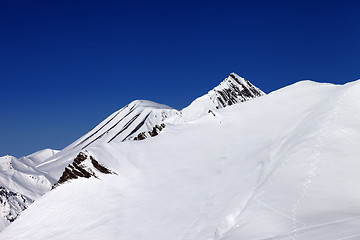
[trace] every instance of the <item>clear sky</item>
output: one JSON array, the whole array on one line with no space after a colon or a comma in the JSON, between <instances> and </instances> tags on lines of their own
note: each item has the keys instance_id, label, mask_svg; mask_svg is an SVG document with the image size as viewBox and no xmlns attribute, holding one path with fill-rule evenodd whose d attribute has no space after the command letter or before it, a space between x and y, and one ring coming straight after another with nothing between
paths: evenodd
<instances>
[{"instance_id":1,"label":"clear sky","mask_svg":"<svg viewBox=\"0 0 360 240\"><path fill-rule=\"evenodd\" d=\"M345 0L335 1L303 0L265 1L187 0L171 1L78 1L74 0L34 1L13 0L0 2L0 112L0 156L7 154L19 157L46 148L61 149L80 137L113 112L135 99L147 99L181 109L197 97L204 94L218 84L231 72L236 72L267 93L301 80L308 79L320 82L343 83L360 79L360 1Z\"/></svg>"}]
</instances>

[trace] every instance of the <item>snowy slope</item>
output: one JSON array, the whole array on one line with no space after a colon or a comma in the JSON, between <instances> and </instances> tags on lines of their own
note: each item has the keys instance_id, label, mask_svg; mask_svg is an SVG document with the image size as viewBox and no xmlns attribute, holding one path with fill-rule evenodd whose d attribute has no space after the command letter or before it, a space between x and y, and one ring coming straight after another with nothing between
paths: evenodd
<instances>
[{"instance_id":1,"label":"snowy slope","mask_svg":"<svg viewBox=\"0 0 360 240\"><path fill-rule=\"evenodd\" d=\"M219 109L265 95L262 91L254 86L248 81L233 73L226 77L220 84L203 96L198 98L187 107L180 111L165 105L145 100L136 100L112 114L89 132L54 156L50 158L44 163L37 166L38 169L47 173L47 177L54 184L59 178L68 164L71 164L74 159L80 152L92 147L113 142L123 142L129 140L140 140L158 134L168 124L175 124L194 120L209 113L209 110Z\"/></svg>"},{"instance_id":2,"label":"snowy slope","mask_svg":"<svg viewBox=\"0 0 360 240\"><path fill-rule=\"evenodd\" d=\"M244 79L233 73L207 94L194 101L198 103L200 98L205 105L194 104L180 112L168 106L145 100L136 100L119 110L115 112L86 134L60 152L56 152L50 149L37 152L29 156L18 159L8 156L6 156L0 159L0 166L2 170L2 174L0 174L0 186L3 186L2 196L3 202L0 208L2 212L2 217L0 220L0 231L16 218L20 213L24 209L36 199L48 192L54 185L59 183L61 177L68 178L67 174L72 174L73 168L75 172L71 178L78 176L88 176L97 167L91 166L78 166L73 161L88 148L103 144L114 142L123 142L129 140L140 140L158 135L168 124L193 120L207 113L212 109L222 108L230 105L263 95L263 92ZM83 171L83 173L78 173L78 171ZM9 196L17 196L14 198Z\"/></svg>"},{"instance_id":3,"label":"snowy slope","mask_svg":"<svg viewBox=\"0 0 360 240\"><path fill-rule=\"evenodd\" d=\"M106 144L112 142L122 142L127 140L131 140L140 133L149 131L156 125L161 123L168 117L178 114L178 111L168 106L145 100L135 100L126 106L115 112L99 124L89 132L43 163L38 165L37 168L42 171L47 172L47 177L54 184L59 178L67 165L71 163L78 154L88 148L94 146L101 144Z\"/></svg>"},{"instance_id":4,"label":"snowy slope","mask_svg":"<svg viewBox=\"0 0 360 240\"><path fill-rule=\"evenodd\" d=\"M0 183L3 188L2 195L3 203L0 207L2 214L0 221L0 231L16 218L20 213L23 210L36 199L48 192L55 184L59 184L61 178L63 179L74 178L78 176L97 176L91 172L96 170L96 166L86 166L83 163L79 165L74 161L79 155L85 153L86 149L99 145L114 142L123 142L129 140L140 140L158 135L167 125L179 122L191 121L206 114L211 110L221 108L257 97L264 95L262 91L253 86L250 82L232 73L218 86L202 97L198 98L194 103L181 111L176 110L168 106L145 100L136 100L112 114L89 132L67 147L59 152L47 149L19 159L8 156L1 158L0 164L3 174L0 175ZM17 196L14 198L9 196Z\"/></svg>"},{"instance_id":5,"label":"snowy slope","mask_svg":"<svg viewBox=\"0 0 360 240\"><path fill-rule=\"evenodd\" d=\"M51 183L44 175L44 173L36 169L36 165L41 163L58 152L50 149L45 149L19 159L11 156L6 156L0 157L0 230L4 229L10 222L14 221L19 214L23 210L36 199L48 192L51 188Z\"/></svg>"},{"instance_id":6,"label":"snowy slope","mask_svg":"<svg viewBox=\"0 0 360 240\"><path fill-rule=\"evenodd\" d=\"M97 143L95 144L107 142L109 143L115 140L120 141L124 141L133 138L139 132L147 130L160 123L165 119L173 115L176 115L177 111L171 107L153 102L144 100L136 100L111 115L88 133L63 150L74 149L84 149L92 144Z\"/></svg>"},{"instance_id":7,"label":"snowy slope","mask_svg":"<svg viewBox=\"0 0 360 240\"><path fill-rule=\"evenodd\" d=\"M305 240L360 239L360 193L358 185L360 181L360 99L360 80L342 86L303 81L254 100L215 110L194 121L167 126L159 136L139 141L113 142L91 146L87 150L90 155L118 174L100 175L88 179L80 178L61 185L35 202L13 223L0 234L0 239L38 239L108 239L141 240L235 239L288 239Z\"/></svg>"}]
</instances>

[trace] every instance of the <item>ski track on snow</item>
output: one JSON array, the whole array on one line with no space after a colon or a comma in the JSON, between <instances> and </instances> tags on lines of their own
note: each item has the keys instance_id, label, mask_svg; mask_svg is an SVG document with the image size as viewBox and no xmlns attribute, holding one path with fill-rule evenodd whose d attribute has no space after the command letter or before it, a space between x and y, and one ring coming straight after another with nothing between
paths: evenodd
<instances>
[{"instance_id":1,"label":"ski track on snow","mask_svg":"<svg viewBox=\"0 0 360 240\"><path fill-rule=\"evenodd\" d=\"M341 240L350 239L356 237L360 237L360 234L356 234L356 235L349 236L342 238L337 239L337 240Z\"/></svg>"},{"instance_id":2,"label":"ski track on snow","mask_svg":"<svg viewBox=\"0 0 360 240\"><path fill-rule=\"evenodd\" d=\"M295 219L294 219L281 211L274 208L264 202L265 198L265 190L262 188L261 192L257 194L257 193L260 188L265 185L270 186L274 183L272 179L276 177L279 173L282 168L290 161L290 157L286 157L284 162L283 160L280 166L270 171L264 179L260 179L259 182L254 189L239 212L235 215L235 220L238 220L248 207L252 200L256 201L257 202L268 209L281 215L290 220L298 222L305 226L305 224ZM233 225L235 226L230 227L227 231L223 233L221 238L220 239L224 238L230 232L233 227L237 228L240 226L237 224ZM263 200L258 199L262 196ZM260 196L258 197L256 195Z\"/></svg>"},{"instance_id":3,"label":"ski track on snow","mask_svg":"<svg viewBox=\"0 0 360 240\"><path fill-rule=\"evenodd\" d=\"M291 240L297 240L298 230L303 229L304 226L299 228L297 222L298 224L298 210L299 206L304 199L308 191L309 186L311 185L312 181L316 174L317 168L321 160L320 157L320 150L324 144L324 138L328 132L327 129L329 125L332 118L337 115L340 108L340 106L344 99L346 92L344 92L338 97L334 107L330 114L325 117L321 125L320 133L317 137L316 144L314 149L313 160L310 164L310 168L308 173L302 185L302 191L300 196L295 202L291 210L292 214L293 224L292 222L293 230L288 235Z\"/></svg>"},{"instance_id":4,"label":"ski track on snow","mask_svg":"<svg viewBox=\"0 0 360 240\"><path fill-rule=\"evenodd\" d=\"M322 227L334 224L341 223L351 220L355 219L360 218L360 215L352 217L351 217L333 221L323 223L319 224L312 225L299 228L296 229L296 231L302 231L311 229L316 228ZM295 232L295 230L294 230L290 232L290 233L282 235L274 236L275 237L265 238L261 240L273 240L280 239L289 235ZM335 240L339 240L348 239L356 236L360 236L360 234L358 234L356 235L348 236L343 238L339 238Z\"/></svg>"}]
</instances>

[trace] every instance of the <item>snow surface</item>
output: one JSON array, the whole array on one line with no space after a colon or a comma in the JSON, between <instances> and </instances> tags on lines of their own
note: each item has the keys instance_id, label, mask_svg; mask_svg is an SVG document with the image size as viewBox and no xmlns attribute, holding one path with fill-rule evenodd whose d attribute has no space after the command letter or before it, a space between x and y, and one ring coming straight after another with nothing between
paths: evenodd
<instances>
[{"instance_id":1,"label":"snow surface","mask_svg":"<svg viewBox=\"0 0 360 240\"><path fill-rule=\"evenodd\" d=\"M13 191L18 192L27 196L33 199L37 198L49 191L51 186L49 181L45 177L43 172L39 171L36 167L39 163L40 164L60 151L49 149L44 149L32 154L18 159L14 157L10 156L6 156L0 157L0 185L5 186L9 188Z\"/></svg>"},{"instance_id":2,"label":"snow surface","mask_svg":"<svg viewBox=\"0 0 360 240\"><path fill-rule=\"evenodd\" d=\"M0 230L4 229L17 215L25 208L35 200L51 190L51 183L45 176L43 172L38 170L36 166L55 154L60 151L45 149L19 159L12 156L6 156L0 157L0 187L4 188L0 195Z\"/></svg>"},{"instance_id":3,"label":"snow surface","mask_svg":"<svg viewBox=\"0 0 360 240\"><path fill-rule=\"evenodd\" d=\"M360 239L360 124L360 80L342 86L303 81L253 100L213 111L193 121L167 125L159 136L141 141L112 142L87 147L88 152L103 165L117 173L117 175L99 175L99 178L77 179L56 188L35 202L13 223L0 234L0 239L15 240L70 239L179 240L240 239L286 239L305 240Z\"/></svg>"}]
</instances>

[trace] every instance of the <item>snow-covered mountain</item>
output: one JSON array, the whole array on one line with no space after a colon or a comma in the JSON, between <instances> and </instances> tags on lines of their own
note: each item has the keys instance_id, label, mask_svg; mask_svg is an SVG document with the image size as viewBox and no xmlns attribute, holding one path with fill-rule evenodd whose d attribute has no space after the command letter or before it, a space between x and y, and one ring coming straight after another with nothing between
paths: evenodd
<instances>
[{"instance_id":1,"label":"snow-covered mountain","mask_svg":"<svg viewBox=\"0 0 360 240\"><path fill-rule=\"evenodd\" d=\"M155 125L159 124L168 117L176 115L178 111L165 105L159 104L154 102L143 100L135 100L126 106L115 112L108 117L86 134L49 159L45 162L37 166L38 169L47 173L47 176L53 184L57 182L64 170L65 166L72 163L75 157L81 152L88 148L103 144L114 142L122 142L133 139L140 133L150 131Z\"/></svg>"},{"instance_id":2,"label":"snow-covered mountain","mask_svg":"<svg viewBox=\"0 0 360 240\"><path fill-rule=\"evenodd\" d=\"M44 173L36 169L36 166L44 161L58 152L50 149L45 149L19 159L11 156L6 156L0 157L0 230L4 229L9 223L14 221L20 213L32 203L32 202L46 193L51 190L51 183L44 175Z\"/></svg>"},{"instance_id":3,"label":"snow-covered mountain","mask_svg":"<svg viewBox=\"0 0 360 240\"><path fill-rule=\"evenodd\" d=\"M136 100L112 114L89 132L49 159L36 167L46 173L49 180L55 183L64 171L64 167L72 163L75 157L81 152L89 148L108 143L115 142L123 142L129 140L141 140L156 135L169 124L177 124L194 120L209 113L210 111L226 107L236 103L243 102L266 94L254 86L248 81L232 72L228 77L223 80L219 85L204 95L196 99L187 107L179 111L168 106L145 100Z\"/></svg>"},{"instance_id":4,"label":"snow-covered mountain","mask_svg":"<svg viewBox=\"0 0 360 240\"><path fill-rule=\"evenodd\" d=\"M91 156L87 153L87 149L114 142L119 143L130 140L140 140L157 135L169 124L190 121L207 114L213 110L218 109L261 96L265 94L246 80L232 73L216 87L203 96L198 98L188 107L179 111L168 106L145 100L136 100L112 114L89 132L61 151L46 150L18 159L9 156L1 157L0 164L4 174L0 175L1 183L4 189L3 194L3 203L0 207L3 214L0 230L4 228L35 200L60 184L71 179L82 177L97 177L96 172L105 167L100 164ZM9 195L17 197L10 198ZM100 174L105 173L100 170Z\"/></svg>"},{"instance_id":5,"label":"snow-covered mountain","mask_svg":"<svg viewBox=\"0 0 360 240\"><path fill-rule=\"evenodd\" d=\"M0 239L32 240L55 239L93 239L160 240L176 239L180 240L239 239L262 240L266 239L321 240L360 239L360 193L358 185L360 181L360 80L343 85L323 84L307 81L297 83L256 99L222 108L221 101L212 101L212 91L199 99L209 105L191 105L193 109L205 108L200 111L171 110L171 115L156 124L162 128L158 136L137 141L123 141L123 137L111 141L95 142L84 148L71 160L54 156L35 167L65 181L37 200L0 234ZM69 146L66 151L75 151L75 146L93 134L89 134ZM152 126L142 131L154 131ZM139 124L129 125L127 129ZM55 170L61 167L64 171Z\"/></svg>"}]
</instances>

